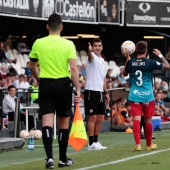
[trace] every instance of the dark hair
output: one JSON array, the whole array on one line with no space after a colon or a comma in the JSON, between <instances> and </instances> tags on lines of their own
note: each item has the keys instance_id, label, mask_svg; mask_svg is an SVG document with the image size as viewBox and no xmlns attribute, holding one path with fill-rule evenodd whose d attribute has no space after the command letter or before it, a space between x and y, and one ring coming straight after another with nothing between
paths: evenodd
<instances>
[{"instance_id":1,"label":"dark hair","mask_svg":"<svg viewBox=\"0 0 170 170\"><path fill-rule=\"evenodd\" d=\"M94 39L93 39L92 43L92 47L94 43L97 42L101 42L102 46L103 46L103 45L102 41L98 38Z\"/></svg>"},{"instance_id":2,"label":"dark hair","mask_svg":"<svg viewBox=\"0 0 170 170\"><path fill-rule=\"evenodd\" d=\"M136 45L136 50L137 54L141 55L142 54L146 53L147 47L147 42L145 41L139 41Z\"/></svg>"},{"instance_id":3,"label":"dark hair","mask_svg":"<svg viewBox=\"0 0 170 170\"><path fill-rule=\"evenodd\" d=\"M11 67L13 68L9 68L9 72L12 76L17 74L17 70L16 72L15 68Z\"/></svg>"},{"instance_id":4,"label":"dark hair","mask_svg":"<svg viewBox=\"0 0 170 170\"><path fill-rule=\"evenodd\" d=\"M8 87L8 91L10 91L10 89L15 88L15 89L17 88L13 85L9 85Z\"/></svg>"},{"instance_id":5,"label":"dark hair","mask_svg":"<svg viewBox=\"0 0 170 170\"><path fill-rule=\"evenodd\" d=\"M7 73L6 76L7 77L12 77L11 73Z\"/></svg>"},{"instance_id":6,"label":"dark hair","mask_svg":"<svg viewBox=\"0 0 170 170\"><path fill-rule=\"evenodd\" d=\"M122 102L123 98L119 98L115 101L118 102Z\"/></svg>"},{"instance_id":7,"label":"dark hair","mask_svg":"<svg viewBox=\"0 0 170 170\"><path fill-rule=\"evenodd\" d=\"M31 85L35 82L35 78L32 78L30 81L30 85Z\"/></svg>"},{"instance_id":8,"label":"dark hair","mask_svg":"<svg viewBox=\"0 0 170 170\"><path fill-rule=\"evenodd\" d=\"M24 79L24 75L22 74L20 74L19 77L23 77Z\"/></svg>"},{"instance_id":9,"label":"dark hair","mask_svg":"<svg viewBox=\"0 0 170 170\"><path fill-rule=\"evenodd\" d=\"M125 104L125 108L126 107L130 106L130 104L128 100Z\"/></svg>"},{"instance_id":10,"label":"dark hair","mask_svg":"<svg viewBox=\"0 0 170 170\"><path fill-rule=\"evenodd\" d=\"M168 94L168 92L166 91L162 91L163 94Z\"/></svg>"},{"instance_id":11,"label":"dark hair","mask_svg":"<svg viewBox=\"0 0 170 170\"><path fill-rule=\"evenodd\" d=\"M53 14L49 16L48 22L49 30L54 31L56 31L60 29L60 25L62 24L62 20L60 15L57 14Z\"/></svg>"}]
</instances>

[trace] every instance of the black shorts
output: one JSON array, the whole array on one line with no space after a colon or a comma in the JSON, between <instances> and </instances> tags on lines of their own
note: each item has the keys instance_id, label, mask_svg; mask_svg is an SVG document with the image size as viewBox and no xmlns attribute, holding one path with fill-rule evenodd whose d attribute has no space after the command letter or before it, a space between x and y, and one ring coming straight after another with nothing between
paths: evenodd
<instances>
[{"instance_id":1,"label":"black shorts","mask_svg":"<svg viewBox=\"0 0 170 170\"><path fill-rule=\"evenodd\" d=\"M55 113L59 116L62 117L67 117L71 116L72 112L71 110L72 104L72 89L71 82L69 78L53 79L46 79L42 78L40 79L39 90L39 97L40 115L42 115L51 113Z\"/></svg>"},{"instance_id":2,"label":"black shorts","mask_svg":"<svg viewBox=\"0 0 170 170\"><path fill-rule=\"evenodd\" d=\"M102 92L89 90L85 90L84 95L85 112L86 115L104 115L105 113L105 100L104 93Z\"/></svg>"}]
</instances>

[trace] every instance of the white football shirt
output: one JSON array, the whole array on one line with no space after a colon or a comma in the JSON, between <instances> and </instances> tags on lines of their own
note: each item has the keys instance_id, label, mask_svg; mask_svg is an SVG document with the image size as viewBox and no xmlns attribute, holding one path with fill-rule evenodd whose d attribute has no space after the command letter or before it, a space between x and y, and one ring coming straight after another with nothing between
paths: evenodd
<instances>
[{"instance_id":1,"label":"white football shirt","mask_svg":"<svg viewBox=\"0 0 170 170\"><path fill-rule=\"evenodd\" d=\"M106 70L104 60L102 57L98 57L96 54L92 53L94 57L94 60L91 62L87 61L89 60L87 58L86 67L86 79L87 77L85 89L88 90L99 91L103 92L104 80L106 72Z\"/></svg>"}]
</instances>

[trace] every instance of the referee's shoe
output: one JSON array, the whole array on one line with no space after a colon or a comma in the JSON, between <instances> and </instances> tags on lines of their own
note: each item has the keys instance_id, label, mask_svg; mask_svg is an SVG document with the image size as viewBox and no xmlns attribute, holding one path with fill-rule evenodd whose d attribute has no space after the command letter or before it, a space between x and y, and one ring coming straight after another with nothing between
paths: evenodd
<instances>
[{"instance_id":1,"label":"referee's shoe","mask_svg":"<svg viewBox=\"0 0 170 170\"><path fill-rule=\"evenodd\" d=\"M51 157L50 159L45 158L45 168L48 169L54 169L54 161Z\"/></svg>"},{"instance_id":2,"label":"referee's shoe","mask_svg":"<svg viewBox=\"0 0 170 170\"><path fill-rule=\"evenodd\" d=\"M61 159L58 163L58 167L67 167L72 165L73 163L74 165L74 159L70 158L67 158L66 162L62 162Z\"/></svg>"}]
</instances>

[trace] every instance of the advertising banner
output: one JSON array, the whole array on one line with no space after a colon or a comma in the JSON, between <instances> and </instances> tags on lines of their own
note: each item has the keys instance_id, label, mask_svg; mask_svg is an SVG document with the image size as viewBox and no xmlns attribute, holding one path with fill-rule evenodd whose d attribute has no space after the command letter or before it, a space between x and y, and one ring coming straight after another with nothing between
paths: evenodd
<instances>
[{"instance_id":1,"label":"advertising banner","mask_svg":"<svg viewBox=\"0 0 170 170\"><path fill-rule=\"evenodd\" d=\"M44 19L48 18L52 13L55 13L60 14L63 20L76 21L81 21L96 22L96 1L94 0L43 0L0 0L0 14L6 14L13 15L18 17L21 16L27 16L27 18L32 17L30 18Z\"/></svg>"},{"instance_id":2,"label":"advertising banner","mask_svg":"<svg viewBox=\"0 0 170 170\"><path fill-rule=\"evenodd\" d=\"M98 21L99 23L110 24L118 24L116 25L120 24L120 4L119 0L99 0L98 3Z\"/></svg>"},{"instance_id":3,"label":"advertising banner","mask_svg":"<svg viewBox=\"0 0 170 170\"><path fill-rule=\"evenodd\" d=\"M95 0L58 0L43 0L42 11L42 17L46 18L47 17L51 14L54 13L60 14L62 17L62 19L67 20L85 21L96 22L96 5Z\"/></svg>"},{"instance_id":4,"label":"advertising banner","mask_svg":"<svg viewBox=\"0 0 170 170\"><path fill-rule=\"evenodd\" d=\"M0 13L9 14L25 16L30 16L41 17L41 15L42 1L38 0L0 0Z\"/></svg>"},{"instance_id":5,"label":"advertising banner","mask_svg":"<svg viewBox=\"0 0 170 170\"><path fill-rule=\"evenodd\" d=\"M144 1L134 0L127 0L126 7L126 25L129 26L141 26L160 27L170 27L170 1L154 1L156 2L149 0Z\"/></svg>"}]
</instances>

